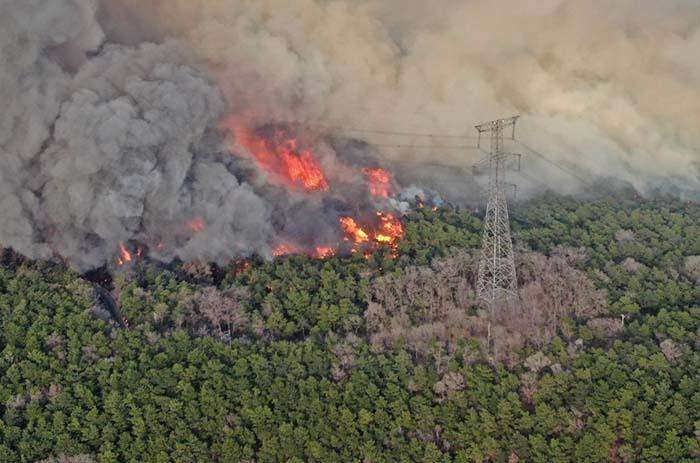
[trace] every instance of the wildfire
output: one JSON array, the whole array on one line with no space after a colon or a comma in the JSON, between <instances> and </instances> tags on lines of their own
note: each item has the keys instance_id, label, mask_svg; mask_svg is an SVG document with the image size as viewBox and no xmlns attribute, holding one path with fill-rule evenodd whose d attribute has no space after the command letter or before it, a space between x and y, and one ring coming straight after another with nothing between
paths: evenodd
<instances>
[{"instance_id":1,"label":"wildfire","mask_svg":"<svg viewBox=\"0 0 700 463\"><path fill-rule=\"evenodd\" d=\"M323 192L332 190L327 177L317 158L309 147L308 140L296 125L270 124L253 128L237 118L232 117L221 122L221 129L232 131L239 146L275 181L290 188L310 192ZM339 224L344 234L344 242L319 245L304 240L300 241L291 240L278 244L272 254L278 257L293 254L303 254L314 258L325 259L347 251L367 253L371 254L382 246L389 246L396 250L398 241L405 233L401 219L389 213L378 212L376 216L360 213L355 217L345 216L339 218ZM396 187L392 174L387 170L377 167L366 167L360 170L366 178L368 193L377 198L389 198L395 195ZM187 227L194 231L201 231L206 224L200 219L187 222ZM340 172L357 171L355 167L345 166ZM342 188L334 198L344 193ZM356 179L356 175L350 177Z\"/></svg>"},{"instance_id":2,"label":"wildfire","mask_svg":"<svg viewBox=\"0 0 700 463\"><path fill-rule=\"evenodd\" d=\"M238 142L248 150L260 167L280 181L291 187L309 191L328 191L330 187L325 174L321 166L315 158L311 150L301 147L298 139L290 130L281 128L275 129L270 128L257 130L251 130L232 119L222 122L222 127L233 131Z\"/></svg>"},{"instance_id":3,"label":"wildfire","mask_svg":"<svg viewBox=\"0 0 700 463\"><path fill-rule=\"evenodd\" d=\"M364 229L358 225L356 221L350 217L344 217L340 218L340 223L347 236L345 240L352 241L355 245L352 252L357 252L361 246L367 250L366 246L372 243L390 245L394 247L399 239L403 237L405 233L404 227L400 219L392 214L379 212L377 214L378 222L371 227L367 227Z\"/></svg>"},{"instance_id":4,"label":"wildfire","mask_svg":"<svg viewBox=\"0 0 700 463\"><path fill-rule=\"evenodd\" d=\"M357 223L353 218L349 217L341 217L340 222L341 226L349 237L357 244L365 243L369 241L369 236Z\"/></svg>"},{"instance_id":5,"label":"wildfire","mask_svg":"<svg viewBox=\"0 0 700 463\"><path fill-rule=\"evenodd\" d=\"M396 241L404 236L405 230L402 222L396 216L389 214L378 213L381 222L380 231L375 238L377 241L385 243L394 244Z\"/></svg>"},{"instance_id":6,"label":"wildfire","mask_svg":"<svg viewBox=\"0 0 700 463\"><path fill-rule=\"evenodd\" d=\"M343 217L339 218L340 225L346 236L344 241L352 243L352 253L363 251L367 258L382 245L391 246L395 251L398 240L404 236L405 232L404 227L400 219L394 215L389 213L377 212L376 219L365 226L361 226L353 217ZM335 256L338 252L338 248L331 246L319 246L312 249L302 247L286 242L279 245L273 252L274 256L279 257L294 254L304 254L317 259L325 259Z\"/></svg>"},{"instance_id":7,"label":"wildfire","mask_svg":"<svg viewBox=\"0 0 700 463\"><path fill-rule=\"evenodd\" d=\"M386 170L379 168L365 168L361 171L367 176L369 183L369 189L372 196L387 198L393 193L392 182L392 175Z\"/></svg>"}]
</instances>

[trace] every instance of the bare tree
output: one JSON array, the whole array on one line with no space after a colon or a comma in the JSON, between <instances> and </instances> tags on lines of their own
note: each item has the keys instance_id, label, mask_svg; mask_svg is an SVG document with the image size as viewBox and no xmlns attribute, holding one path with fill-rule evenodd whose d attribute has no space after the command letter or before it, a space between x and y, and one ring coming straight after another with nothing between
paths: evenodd
<instances>
[{"instance_id":1,"label":"bare tree","mask_svg":"<svg viewBox=\"0 0 700 463\"><path fill-rule=\"evenodd\" d=\"M579 249L556 248L550 257L535 253L522 253L518 263L521 280L521 303L502 307L492 313L481 311L469 314L474 302L473 280L474 259L468 253L461 251L449 257L433 261L430 267L407 267L402 274L387 275L374 281L365 316L368 330L374 345L379 348L390 346L400 339L405 340L408 347L417 353L425 354L432 341L439 341L448 347L466 336L479 339L492 360L509 360L513 352L527 342L540 346L550 342L559 330L566 331L566 319L570 317L584 319L592 318L604 311L607 305L606 293L598 290L578 266L586 260L585 252Z\"/></svg>"},{"instance_id":2,"label":"bare tree","mask_svg":"<svg viewBox=\"0 0 700 463\"><path fill-rule=\"evenodd\" d=\"M225 307L228 302L224 296L214 286L205 288L197 294L196 299L198 307L200 312L212 325L218 329L220 335L223 335L222 325L225 311Z\"/></svg>"},{"instance_id":3,"label":"bare tree","mask_svg":"<svg viewBox=\"0 0 700 463\"><path fill-rule=\"evenodd\" d=\"M679 358L683 355L683 345L675 342L670 339L666 339L660 343L660 347L664 355L669 362L673 363Z\"/></svg>"},{"instance_id":4,"label":"bare tree","mask_svg":"<svg viewBox=\"0 0 700 463\"><path fill-rule=\"evenodd\" d=\"M633 231L629 230L621 229L615 233L615 238L617 242L625 242L632 241L635 239L635 235Z\"/></svg>"},{"instance_id":5,"label":"bare tree","mask_svg":"<svg viewBox=\"0 0 700 463\"><path fill-rule=\"evenodd\" d=\"M239 286L233 286L225 291L225 296L229 303L224 307L224 321L228 328L229 341L234 333L238 333L245 330L249 322L249 318L244 306L245 302L250 299L250 294L248 288Z\"/></svg>"},{"instance_id":6,"label":"bare tree","mask_svg":"<svg viewBox=\"0 0 700 463\"><path fill-rule=\"evenodd\" d=\"M636 261L634 258L628 257L623 261L621 265L627 272L632 273L636 273L645 267L644 265Z\"/></svg>"},{"instance_id":7,"label":"bare tree","mask_svg":"<svg viewBox=\"0 0 700 463\"><path fill-rule=\"evenodd\" d=\"M182 269L188 281L198 284L212 284L213 280L213 276L211 266L210 264L199 262L190 262L182 265Z\"/></svg>"},{"instance_id":8,"label":"bare tree","mask_svg":"<svg viewBox=\"0 0 700 463\"><path fill-rule=\"evenodd\" d=\"M234 334L244 329L248 323L248 317L243 305L249 297L247 289L240 287L235 287L228 289L224 294L215 287L211 286L205 288L196 295L195 299L200 312L211 325L217 328L220 337L228 339L229 343L231 342Z\"/></svg>"},{"instance_id":9,"label":"bare tree","mask_svg":"<svg viewBox=\"0 0 700 463\"><path fill-rule=\"evenodd\" d=\"M700 286L700 255L696 255L692 256L688 256L685 260L684 267L684 272L695 284Z\"/></svg>"}]
</instances>

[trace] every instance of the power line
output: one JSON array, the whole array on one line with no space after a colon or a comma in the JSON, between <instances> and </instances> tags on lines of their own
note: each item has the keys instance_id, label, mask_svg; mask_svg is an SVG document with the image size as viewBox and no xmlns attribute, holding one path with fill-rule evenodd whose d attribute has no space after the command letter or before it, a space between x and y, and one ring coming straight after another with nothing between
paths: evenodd
<instances>
[{"instance_id":1,"label":"power line","mask_svg":"<svg viewBox=\"0 0 700 463\"><path fill-rule=\"evenodd\" d=\"M412 111L401 109L401 115L403 119L406 116L413 116L413 121L418 121L420 125L411 124L416 128L421 127L421 130L428 131L433 130L425 128L426 114L431 114L437 117L444 118L448 117L449 119L454 120L454 117L449 116L448 113L453 113L456 111L462 111L462 107L443 107L435 112L431 112L425 108L418 108ZM366 105L349 103L345 102L344 107L350 107L361 110L365 113L375 113L378 111L382 113L386 112L386 107L390 107L395 103L391 102L381 103L372 106ZM453 129L461 132L462 128L457 128L456 125ZM437 109L433 106L431 106L432 111ZM443 130L447 129L441 125L442 129Z\"/></svg>"},{"instance_id":2,"label":"power line","mask_svg":"<svg viewBox=\"0 0 700 463\"><path fill-rule=\"evenodd\" d=\"M530 175L525 173L525 172L521 170L516 172L522 177L526 179L535 184L537 184L544 187L549 188L549 186L544 182Z\"/></svg>"},{"instance_id":3,"label":"power line","mask_svg":"<svg viewBox=\"0 0 700 463\"><path fill-rule=\"evenodd\" d=\"M478 150L478 148L474 146L462 145L414 145L408 144L404 145L400 144L379 144L368 142L364 142L368 145L381 148L396 148L419 149L432 149L455 150L468 150L466 149Z\"/></svg>"},{"instance_id":4,"label":"power line","mask_svg":"<svg viewBox=\"0 0 700 463\"><path fill-rule=\"evenodd\" d=\"M361 128L315 123L299 123L298 125L309 127L315 127L331 129L354 133L367 133L384 135L403 136L438 138L446 138L467 139L474 140L479 138L474 136L455 134L434 133L422 132L398 131Z\"/></svg>"},{"instance_id":5,"label":"power line","mask_svg":"<svg viewBox=\"0 0 700 463\"><path fill-rule=\"evenodd\" d=\"M565 167L558 163L550 159L546 156L540 152L517 140L515 141L533 154L556 168L578 180L589 188L594 188L594 186L589 180L585 179L570 169Z\"/></svg>"}]
</instances>

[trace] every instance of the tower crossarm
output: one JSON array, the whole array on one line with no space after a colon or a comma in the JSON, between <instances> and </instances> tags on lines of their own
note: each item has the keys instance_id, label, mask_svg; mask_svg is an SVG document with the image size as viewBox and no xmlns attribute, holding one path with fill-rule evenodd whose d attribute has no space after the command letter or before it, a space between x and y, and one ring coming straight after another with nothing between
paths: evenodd
<instances>
[{"instance_id":1,"label":"tower crossarm","mask_svg":"<svg viewBox=\"0 0 700 463\"><path fill-rule=\"evenodd\" d=\"M480 132L485 132L490 131L498 127L504 128L513 126L513 129L521 116L517 115L512 117L499 119L491 121L476 125L475 128Z\"/></svg>"},{"instance_id":2,"label":"tower crossarm","mask_svg":"<svg viewBox=\"0 0 700 463\"><path fill-rule=\"evenodd\" d=\"M493 162L503 162L504 167L510 168L516 171L521 171L521 159L522 155L518 153L501 152L496 154L489 154L476 163L472 165L472 171L475 176L483 173L487 173L490 167Z\"/></svg>"}]
</instances>

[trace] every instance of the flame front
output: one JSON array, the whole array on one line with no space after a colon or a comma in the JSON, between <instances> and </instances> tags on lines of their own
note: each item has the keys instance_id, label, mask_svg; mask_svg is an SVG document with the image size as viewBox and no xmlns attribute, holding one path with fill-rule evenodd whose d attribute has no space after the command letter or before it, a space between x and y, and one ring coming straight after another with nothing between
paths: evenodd
<instances>
[{"instance_id":1,"label":"flame front","mask_svg":"<svg viewBox=\"0 0 700 463\"><path fill-rule=\"evenodd\" d=\"M405 229L400 219L392 214L387 213L377 212L378 224L362 228L352 217L340 217L340 223L347 236L345 240L354 242L353 252L359 251L361 247L367 251L371 252L372 248L371 244L380 244L389 245L395 248L397 243L405 234Z\"/></svg>"},{"instance_id":2,"label":"flame front","mask_svg":"<svg viewBox=\"0 0 700 463\"><path fill-rule=\"evenodd\" d=\"M274 257L279 257L287 255L295 254L299 253L299 249L292 245L287 243L283 243L278 245L273 252Z\"/></svg>"},{"instance_id":3,"label":"flame front","mask_svg":"<svg viewBox=\"0 0 700 463\"><path fill-rule=\"evenodd\" d=\"M396 216L389 214L378 213L381 222L380 229L374 240L385 243L394 244L405 235L405 230L402 222Z\"/></svg>"},{"instance_id":4,"label":"flame front","mask_svg":"<svg viewBox=\"0 0 700 463\"><path fill-rule=\"evenodd\" d=\"M326 259L335 256L337 251L332 247L316 247L314 257L321 259Z\"/></svg>"},{"instance_id":5,"label":"flame front","mask_svg":"<svg viewBox=\"0 0 700 463\"><path fill-rule=\"evenodd\" d=\"M389 246L396 250L398 241L405 235L405 229L400 219L394 215L389 213L377 212L376 219L372 220L368 224L361 226L353 217L339 217L339 223L346 236L345 241L351 243L353 252L363 251L367 256L383 245ZM304 254L316 259L324 259L332 257L338 254L339 247L327 246L319 246L312 248L297 245L290 242L285 242L278 245L273 252L274 256L278 257L295 254Z\"/></svg>"}]
</instances>

